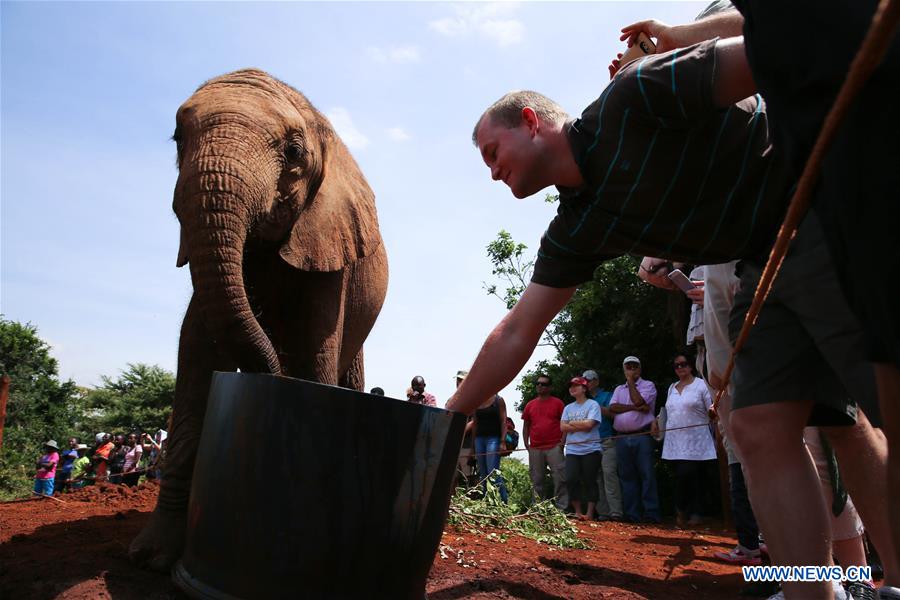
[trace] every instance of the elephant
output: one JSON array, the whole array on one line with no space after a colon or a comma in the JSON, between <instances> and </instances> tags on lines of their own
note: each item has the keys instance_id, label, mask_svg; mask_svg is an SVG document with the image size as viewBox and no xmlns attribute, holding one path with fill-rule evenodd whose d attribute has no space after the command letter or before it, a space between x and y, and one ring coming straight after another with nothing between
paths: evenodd
<instances>
[{"instance_id":1,"label":"elephant","mask_svg":"<svg viewBox=\"0 0 900 600\"><path fill-rule=\"evenodd\" d=\"M175 396L162 482L155 511L128 550L133 561L154 570L167 571L183 552L190 485L213 371L236 371L286 375L362 391L364 383L362 347L384 303L388 279L387 257L379 229L373 192L351 154L326 118L299 92L261 70L245 69L214 78L201 85L176 113L177 178L172 205L181 227L177 266L189 265L193 292L184 317L179 340Z\"/></svg>"}]
</instances>

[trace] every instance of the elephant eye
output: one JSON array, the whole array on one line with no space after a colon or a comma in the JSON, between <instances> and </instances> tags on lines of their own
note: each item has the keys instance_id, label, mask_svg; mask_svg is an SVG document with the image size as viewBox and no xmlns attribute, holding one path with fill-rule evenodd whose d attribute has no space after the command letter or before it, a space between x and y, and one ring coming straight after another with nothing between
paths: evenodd
<instances>
[{"instance_id":1,"label":"elephant eye","mask_svg":"<svg viewBox=\"0 0 900 600\"><path fill-rule=\"evenodd\" d=\"M294 164L299 164L301 167L305 161L306 155L305 149L301 142L292 139L285 147L285 157L288 162Z\"/></svg>"}]
</instances>

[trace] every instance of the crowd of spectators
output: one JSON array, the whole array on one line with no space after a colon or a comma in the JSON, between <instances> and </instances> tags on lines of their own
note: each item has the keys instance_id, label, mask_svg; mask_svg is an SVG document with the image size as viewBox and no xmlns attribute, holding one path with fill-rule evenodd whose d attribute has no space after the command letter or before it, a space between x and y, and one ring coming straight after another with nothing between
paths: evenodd
<instances>
[{"instance_id":1,"label":"crowd of spectators","mask_svg":"<svg viewBox=\"0 0 900 600\"><path fill-rule=\"evenodd\" d=\"M77 437L69 437L66 450L61 450L55 440L48 440L43 446L42 453L36 463L34 494L41 496L52 496L55 492L62 493L102 481L132 487L137 485L141 478L158 480L162 478L162 462L164 457L167 434L165 430L160 429L153 435L143 432L120 433L112 434L101 432L96 435L91 446L79 442Z\"/></svg>"},{"instance_id":2,"label":"crowd of spectators","mask_svg":"<svg viewBox=\"0 0 900 600\"><path fill-rule=\"evenodd\" d=\"M710 512L709 504L713 491L706 475L716 457L715 440L708 412L713 400L705 382L695 375L687 355L681 354L673 358L674 381L669 387L665 404L657 410L657 389L653 382L643 379L641 360L635 356L627 356L622 360L623 383L610 390L602 389L597 371L590 369L568 380L569 404L550 394L551 378L542 372L536 379L537 396L527 403L523 411L523 439L529 455L529 467L535 499L552 499L559 510L570 511L576 518L633 522L659 523L662 517L657 486L657 440L662 441L662 459L667 462L673 479L677 524L682 527L701 524L703 514ZM547 469L553 482L551 497L547 492ZM660 422L668 418L668 427Z\"/></svg>"}]
</instances>

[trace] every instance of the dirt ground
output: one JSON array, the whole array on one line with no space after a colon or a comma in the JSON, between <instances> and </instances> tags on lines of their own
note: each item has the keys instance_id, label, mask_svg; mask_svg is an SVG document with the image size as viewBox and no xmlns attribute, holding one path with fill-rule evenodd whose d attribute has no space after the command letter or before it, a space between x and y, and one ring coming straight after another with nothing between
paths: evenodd
<instances>
[{"instance_id":1,"label":"dirt ground","mask_svg":"<svg viewBox=\"0 0 900 600\"><path fill-rule=\"evenodd\" d=\"M508 598L540 599L663 599L734 598L742 584L739 568L718 562L711 553L735 545L728 533L716 528L680 530L671 525L643 526L614 523L588 523L581 526L582 535L593 546L591 550L561 550L512 535L505 544L447 528L427 583L429 600ZM130 488L105 484L62 495L61 500L33 499L0 504L0 599L89 599L143 600L185 598L165 575L143 571L132 566L127 559L127 546L147 520L155 502L158 488L152 483Z\"/></svg>"}]
</instances>

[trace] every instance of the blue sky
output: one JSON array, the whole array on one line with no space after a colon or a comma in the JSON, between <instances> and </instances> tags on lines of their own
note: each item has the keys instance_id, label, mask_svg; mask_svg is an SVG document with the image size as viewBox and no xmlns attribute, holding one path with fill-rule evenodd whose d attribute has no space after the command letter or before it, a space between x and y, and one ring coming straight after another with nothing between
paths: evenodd
<instances>
[{"instance_id":1,"label":"blue sky","mask_svg":"<svg viewBox=\"0 0 900 600\"><path fill-rule=\"evenodd\" d=\"M702 2L492 3L73 3L1 3L2 32L0 118L0 309L6 318L35 324L59 360L61 375L83 385L98 384L100 374L115 375L129 362L155 363L174 371L180 323L192 290L188 270L175 268L179 226L170 208L176 174L174 143L170 142L176 109L206 79L244 67L260 67L304 92L332 121L374 188L391 270L387 300L366 346L366 387L379 386L400 398L413 375L422 374L442 407L452 392L455 370L469 366L489 331L506 313L500 301L485 294L483 282L492 280L484 247L504 228L533 251L556 209L537 196L517 201L502 183L492 181L470 139L473 125L486 106L511 89L534 89L550 96L576 116L608 83L607 63L624 46L618 39L620 27L651 16L670 23L690 21L706 4ZM502 395L517 400L513 382ZM532 360L550 356L547 349L538 349Z\"/></svg>"}]
</instances>

